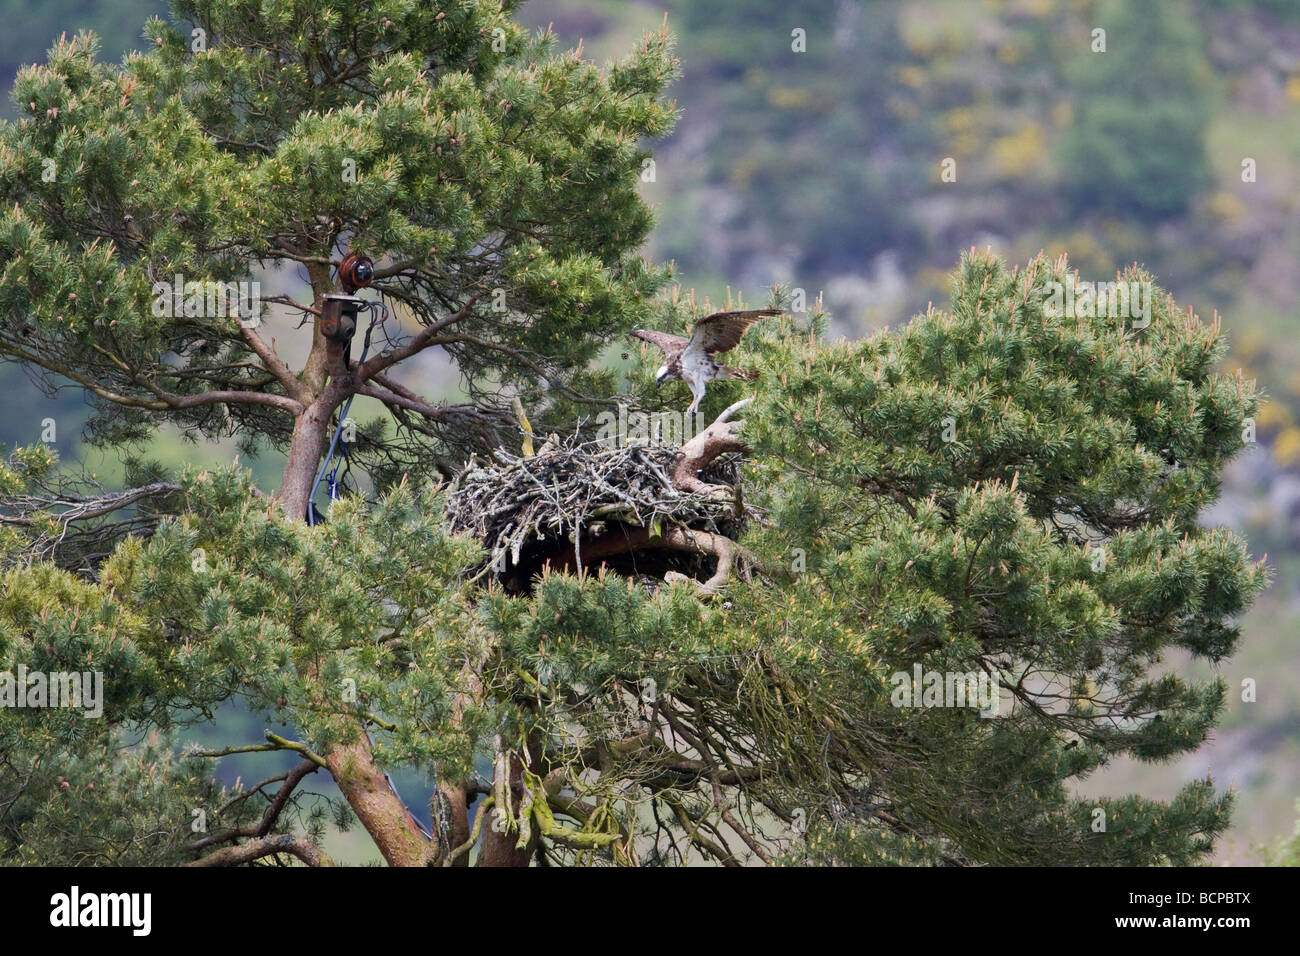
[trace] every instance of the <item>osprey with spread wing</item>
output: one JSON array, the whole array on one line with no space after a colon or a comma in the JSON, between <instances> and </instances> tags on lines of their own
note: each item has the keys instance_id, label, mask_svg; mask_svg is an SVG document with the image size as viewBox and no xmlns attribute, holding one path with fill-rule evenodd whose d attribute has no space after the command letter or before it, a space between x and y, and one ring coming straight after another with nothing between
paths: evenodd
<instances>
[{"instance_id":1,"label":"osprey with spread wing","mask_svg":"<svg viewBox=\"0 0 1300 956\"><path fill-rule=\"evenodd\" d=\"M680 379L689 386L694 399L686 414L695 412L704 396L707 383L719 379L754 379L756 372L719 364L715 358L738 345L748 327L760 318L782 314L781 310L765 309L714 313L696 322L690 339L664 332L637 329L632 331L633 335L657 346L665 353L665 363L656 373L657 386L670 379Z\"/></svg>"}]
</instances>

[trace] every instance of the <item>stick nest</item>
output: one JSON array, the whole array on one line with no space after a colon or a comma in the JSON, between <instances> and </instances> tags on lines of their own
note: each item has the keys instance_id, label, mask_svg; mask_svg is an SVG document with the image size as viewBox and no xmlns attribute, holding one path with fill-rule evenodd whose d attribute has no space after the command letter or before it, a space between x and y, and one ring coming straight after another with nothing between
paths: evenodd
<instances>
[{"instance_id":1,"label":"stick nest","mask_svg":"<svg viewBox=\"0 0 1300 956\"><path fill-rule=\"evenodd\" d=\"M532 457L519 457L498 449L493 463L485 465L472 461L448 496L448 514L451 531L473 533L490 551L486 562L499 576L511 569L536 569L549 557L596 537L617 526L647 528L656 535L673 525L737 538L743 530L743 510L737 497L685 493L674 486L671 475L679 448L639 445L617 447L573 437ZM721 455L701 472L700 478L716 486L739 487L740 455Z\"/></svg>"}]
</instances>

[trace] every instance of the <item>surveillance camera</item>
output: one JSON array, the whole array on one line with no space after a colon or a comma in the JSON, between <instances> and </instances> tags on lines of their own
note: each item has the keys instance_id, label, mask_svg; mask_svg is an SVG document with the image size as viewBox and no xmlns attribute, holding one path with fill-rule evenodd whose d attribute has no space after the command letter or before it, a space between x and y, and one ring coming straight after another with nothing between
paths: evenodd
<instances>
[{"instance_id":1,"label":"surveillance camera","mask_svg":"<svg viewBox=\"0 0 1300 956\"><path fill-rule=\"evenodd\" d=\"M349 252L339 266L339 278L344 291L350 295L354 293L359 289L370 285L374 276L374 268L373 261L368 257L360 255L354 252Z\"/></svg>"}]
</instances>

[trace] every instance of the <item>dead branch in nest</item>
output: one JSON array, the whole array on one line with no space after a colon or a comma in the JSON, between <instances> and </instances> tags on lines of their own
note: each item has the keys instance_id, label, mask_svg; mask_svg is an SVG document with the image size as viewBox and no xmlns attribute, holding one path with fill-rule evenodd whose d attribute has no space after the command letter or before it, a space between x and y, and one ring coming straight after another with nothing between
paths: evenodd
<instances>
[{"instance_id":1,"label":"dead branch in nest","mask_svg":"<svg viewBox=\"0 0 1300 956\"><path fill-rule=\"evenodd\" d=\"M744 452L746 448L737 437L744 421L729 421L732 415L749 404L753 399L744 399L733 404L723 411L711 425L682 446L674 463L672 478L673 486L686 493L731 498L732 489L706 483L700 480L699 473L723 454Z\"/></svg>"},{"instance_id":2,"label":"dead branch in nest","mask_svg":"<svg viewBox=\"0 0 1300 956\"><path fill-rule=\"evenodd\" d=\"M717 569L707 581L700 582L672 569L664 574L664 581L694 583L701 597L711 597L729 582L732 570L738 560L747 571L749 564L748 555L737 542L723 534L678 527L667 528L658 533L643 527L607 530L598 537L584 537L580 551L590 561L647 548L655 548L709 556L717 559ZM577 567L578 548L571 544L550 560L551 565L569 570Z\"/></svg>"},{"instance_id":3,"label":"dead branch in nest","mask_svg":"<svg viewBox=\"0 0 1300 956\"><path fill-rule=\"evenodd\" d=\"M510 568L537 569L547 565L583 572L584 566L617 555L639 552L674 552L716 559L716 569L706 582L695 582L702 597L710 597L725 585L738 562L747 571L751 558L736 542L748 512L740 503L738 422L728 420L747 400L729 407L711 426L678 449L644 445L616 446L606 441L582 441L577 435L535 456L518 457L499 450L492 465L471 464L447 499L451 530L471 533L489 548L488 566L501 578ZM676 571L666 572L665 580L688 579Z\"/></svg>"}]
</instances>

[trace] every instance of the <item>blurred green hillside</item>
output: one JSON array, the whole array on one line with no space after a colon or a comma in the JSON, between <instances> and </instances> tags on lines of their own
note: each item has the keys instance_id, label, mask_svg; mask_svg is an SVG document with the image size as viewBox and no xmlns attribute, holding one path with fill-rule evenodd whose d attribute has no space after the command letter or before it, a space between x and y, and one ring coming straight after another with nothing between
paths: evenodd
<instances>
[{"instance_id":1,"label":"blurred green hillside","mask_svg":"<svg viewBox=\"0 0 1300 956\"><path fill-rule=\"evenodd\" d=\"M1292 0L919 0L903 3L878 0L533 0L521 7L521 20L554 31L598 61L622 53L667 16L678 39L683 74L674 88L682 118L671 139L656 145L654 181L644 187L660 215L648 255L676 261L680 284L719 303L737 289L759 302L772 284L804 290L808 308L822 292L836 331L853 337L947 301L949 276L963 248L988 245L1012 261L1067 251L1084 280L1106 281L1132 261L1151 270L1180 303L1207 317L1219 312L1233 350L1224 365L1260 380L1271 399L1257 421L1258 440L1225 476L1223 499L1204 518L1245 531L1256 554L1268 553L1276 582L1249 616L1242 654L1219 669L1232 689L1251 677L1259 686L1257 703L1232 695L1223 728L1196 756L1172 766L1121 766L1083 784L1083 792L1142 791L1164 797L1209 767L1219 785L1239 790L1236 825L1218 853L1222 862L1259 862L1258 844L1276 845L1293 830L1300 787L1300 279L1300 3ZM138 39L142 22L162 5L141 0L0 1L0 9L24 26L0 38L0 67L9 79L20 64L36 60L57 34L91 26L104 37L104 54L114 58ZM0 444L34 440L47 416L58 421L60 452L111 477L117 464L97 458L78 439L84 412L75 392L46 397L13 367L0 367L0 390L9 413L0 418ZM167 433L142 451L167 464L229 460L234 447L196 448ZM425 387L434 394L455 388L446 367L433 366ZM265 456L253 464L262 487L274 487L277 465ZM945 160L952 160L956 181L940 178Z\"/></svg>"}]
</instances>

